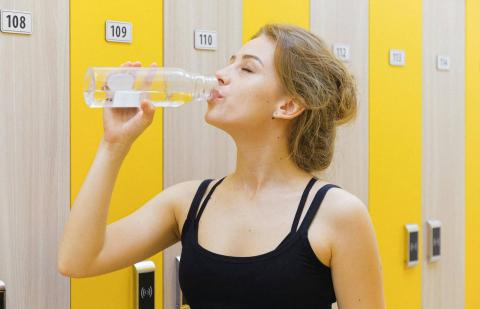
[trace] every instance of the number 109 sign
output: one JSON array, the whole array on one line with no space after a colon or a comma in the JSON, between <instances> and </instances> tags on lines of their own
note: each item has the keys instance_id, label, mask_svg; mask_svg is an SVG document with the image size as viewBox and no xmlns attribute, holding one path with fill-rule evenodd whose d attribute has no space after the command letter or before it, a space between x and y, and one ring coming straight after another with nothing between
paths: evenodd
<instances>
[{"instance_id":1,"label":"number 109 sign","mask_svg":"<svg viewBox=\"0 0 480 309\"><path fill-rule=\"evenodd\" d=\"M105 29L106 33L106 40L110 42L132 43L132 23L128 22L124 22L107 20Z\"/></svg>"}]
</instances>

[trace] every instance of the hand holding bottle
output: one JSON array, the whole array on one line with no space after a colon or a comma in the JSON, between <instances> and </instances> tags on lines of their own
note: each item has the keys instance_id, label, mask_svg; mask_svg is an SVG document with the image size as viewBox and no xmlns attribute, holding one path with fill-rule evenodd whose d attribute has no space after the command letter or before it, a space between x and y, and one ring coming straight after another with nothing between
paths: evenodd
<instances>
[{"instance_id":1,"label":"hand holding bottle","mask_svg":"<svg viewBox=\"0 0 480 309\"><path fill-rule=\"evenodd\" d=\"M113 108L103 108L103 117L104 135L103 139L106 143L126 148L129 148L140 134L152 123L155 112L155 108L151 102L147 100L142 100L139 107ZM141 67L141 62L127 62L121 65L123 67ZM157 66L154 62L150 67L155 67Z\"/></svg>"}]
</instances>

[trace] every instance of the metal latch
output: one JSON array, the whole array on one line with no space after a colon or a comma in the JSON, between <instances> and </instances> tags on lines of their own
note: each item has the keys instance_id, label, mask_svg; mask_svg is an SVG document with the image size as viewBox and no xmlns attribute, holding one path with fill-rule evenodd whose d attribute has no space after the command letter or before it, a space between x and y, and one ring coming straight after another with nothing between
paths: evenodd
<instances>
[{"instance_id":1,"label":"metal latch","mask_svg":"<svg viewBox=\"0 0 480 309\"><path fill-rule=\"evenodd\" d=\"M2 281L0 281L0 309L6 309L6 287L4 282Z\"/></svg>"}]
</instances>

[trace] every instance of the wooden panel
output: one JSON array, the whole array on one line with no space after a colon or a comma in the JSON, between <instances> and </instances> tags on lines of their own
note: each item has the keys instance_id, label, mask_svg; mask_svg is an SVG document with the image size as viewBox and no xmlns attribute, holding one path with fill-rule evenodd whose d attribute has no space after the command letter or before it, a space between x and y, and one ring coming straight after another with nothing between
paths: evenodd
<instances>
[{"instance_id":1,"label":"wooden panel","mask_svg":"<svg viewBox=\"0 0 480 309\"><path fill-rule=\"evenodd\" d=\"M422 197L424 241L422 260L423 264L422 291L422 309L464 308L464 291L465 273L464 269L465 235L464 227L465 219L465 137L464 43L464 2L453 0L423 0L423 128ZM442 221L441 247L442 255L440 261L432 263L427 260L427 227L426 222L429 218ZM439 71L436 67L436 56L440 55L449 55L451 63L450 71Z\"/></svg>"},{"instance_id":2,"label":"wooden panel","mask_svg":"<svg viewBox=\"0 0 480 309\"><path fill-rule=\"evenodd\" d=\"M350 46L350 60L345 63L357 80L358 93L358 114L357 119L348 124L337 128L337 133L334 156L331 166L321 174L325 178L354 194L368 206L368 0L363 0L354 2L346 0L337 1L319 0L311 0L311 31L317 34L331 46L335 44L345 44Z\"/></svg>"},{"instance_id":3,"label":"wooden panel","mask_svg":"<svg viewBox=\"0 0 480 309\"><path fill-rule=\"evenodd\" d=\"M247 42L265 23L286 23L293 24L308 29L310 26L309 18L310 18L310 0L299 0L295 1L287 0L265 0L261 1L251 0L244 0L243 21L243 43Z\"/></svg>"},{"instance_id":4,"label":"wooden panel","mask_svg":"<svg viewBox=\"0 0 480 309\"><path fill-rule=\"evenodd\" d=\"M465 286L466 290L465 309L475 309L480 308L480 295L479 291L480 283L480 176L480 93L479 89L480 81L480 0L466 0L466 113L465 117L466 143L466 196L465 227L466 259L465 263L466 269L466 281Z\"/></svg>"},{"instance_id":5,"label":"wooden panel","mask_svg":"<svg viewBox=\"0 0 480 309\"><path fill-rule=\"evenodd\" d=\"M334 44L344 44L350 47L350 60L345 63L357 80L358 94L358 115L355 120L345 125L338 127L335 144L335 151L331 165L326 170L316 174L354 194L358 197L368 206L368 0L363 0L354 2L346 0L335 1L321 0L310 0L310 30L321 37L330 47ZM331 308L337 308L336 302Z\"/></svg>"},{"instance_id":6,"label":"wooden panel","mask_svg":"<svg viewBox=\"0 0 480 309\"><path fill-rule=\"evenodd\" d=\"M191 72L213 75L220 68L226 65L229 57L241 48L242 29L241 24L242 1L202 0L197 1L179 0L165 0L164 4L165 36L164 64L168 67L179 67ZM165 187L187 180L223 177L234 169L236 157L235 145L229 136L222 131L207 124L204 119L207 108L206 103L194 103L183 106L164 110L164 181ZM177 275L175 258L181 254L181 243L164 250L165 261L164 266L164 308L175 308ZM193 37L194 29L211 30L217 31L218 39L218 51L198 51L193 48Z\"/></svg>"},{"instance_id":7,"label":"wooden panel","mask_svg":"<svg viewBox=\"0 0 480 309\"><path fill-rule=\"evenodd\" d=\"M154 0L141 1L141 5L133 5L131 1L125 0L95 1L89 0L71 0L71 148L72 202L74 201L92 163L103 132L102 109L89 109L83 99L83 91L84 79L87 68L93 66L117 66L128 60L140 60L145 66L155 61L162 66L162 2ZM152 124L134 143L119 172L111 200L108 219L109 224L131 213L162 190L162 109L158 109ZM134 308L134 274L133 267L127 267L121 270L93 278L72 279L71 304L72 309L103 309L107 308L124 309ZM105 23L107 19L133 22L133 44L106 42L105 37ZM162 303L162 253L149 258L156 264L155 297L157 307Z\"/></svg>"},{"instance_id":8,"label":"wooden panel","mask_svg":"<svg viewBox=\"0 0 480 309\"><path fill-rule=\"evenodd\" d=\"M30 309L68 308L70 302L69 291L69 280L57 273L57 248L68 213L69 193L69 74L68 70L69 40L68 2L57 0L48 1L28 0L19 1L0 0L0 8L30 11L33 15L33 34L29 36L0 33L0 70L2 77L0 84L0 147L2 154L0 158L0 279L7 284L7 308Z\"/></svg>"},{"instance_id":9,"label":"wooden panel","mask_svg":"<svg viewBox=\"0 0 480 309\"><path fill-rule=\"evenodd\" d=\"M422 1L381 0L369 2L369 164L369 209L375 228L382 260L387 308L403 308L416 309L421 307L421 263L411 268L405 267L405 224L418 224L420 236L422 232L421 202L422 124L422 51ZM389 49L403 49L406 53L406 65L402 67L389 66ZM423 257L422 242L420 238L419 257Z\"/></svg>"}]
</instances>

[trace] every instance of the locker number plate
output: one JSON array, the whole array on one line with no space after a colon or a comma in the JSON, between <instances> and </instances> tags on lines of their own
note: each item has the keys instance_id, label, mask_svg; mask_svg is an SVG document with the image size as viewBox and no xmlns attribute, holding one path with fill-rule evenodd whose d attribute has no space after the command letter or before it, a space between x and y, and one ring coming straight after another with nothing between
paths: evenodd
<instances>
[{"instance_id":1,"label":"locker number plate","mask_svg":"<svg viewBox=\"0 0 480 309\"><path fill-rule=\"evenodd\" d=\"M404 50L390 49L390 65L395 66L405 66L405 58L406 58Z\"/></svg>"},{"instance_id":2,"label":"locker number plate","mask_svg":"<svg viewBox=\"0 0 480 309\"><path fill-rule=\"evenodd\" d=\"M341 44L334 44L333 47L333 51L337 58L345 62L349 61L350 59L350 47L349 45Z\"/></svg>"},{"instance_id":3,"label":"locker number plate","mask_svg":"<svg viewBox=\"0 0 480 309\"><path fill-rule=\"evenodd\" d=\"M32 34L32 13L30 12L21 11L5 10L1 10L1 32L9 33L26 34Z\"/></svg>"},{"instance_id":4,"label":"locker number plate","mask_svg":"<svg viewBox=\"0 0 480 309\"><path fill-rule=\"evenodd\" d=\"M216 31L194 30L194 47L195 49L206 50L217 50L217 33Z\"/></svg>"},{"instance_id":5,"label":"locker number plate","mask_svg":"<svg viewBox=\"0 0 480 309\"><path fill-rule=\"evenodd\" d=\"M132 23L128 22L124 22L107 20L106 23L105 33L107 41L112 42L132 43L132 27L133 29Z\"/></svg>"},{"instance_id":6,"label":"locker number plate","mask_svg":"<svg viewBox=\"0 0 480 309\"><path fill-rule=\"evenodd\" d=\"M441 71L449 71L450 69L450 57L447 55L437 55L437 69Z\"/></svg>"}]
</instances>

